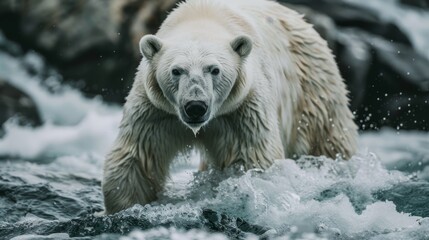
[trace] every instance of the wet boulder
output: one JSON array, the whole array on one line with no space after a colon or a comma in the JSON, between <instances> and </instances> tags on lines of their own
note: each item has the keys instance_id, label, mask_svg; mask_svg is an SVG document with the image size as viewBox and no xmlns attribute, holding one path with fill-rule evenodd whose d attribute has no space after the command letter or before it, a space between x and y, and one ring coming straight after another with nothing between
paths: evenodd
<instances>
[{"instance_id":1,"label":"wet boulder","mask_svg":"<svg viewBox=\"0 0 429 240\"><path fill-rule=\"evenodd\" d=\"M411 6L425 9L429 9L429 0L400 0L400 3Z\"/></svg>"},{"instance_id":2,"label":"wet boulder","mask_svg":"<svg viewBox=\"0 0 429 240\"><path fill-rule=\"evenodd\" d=\"M17 122L23 125L27 125L36 126L41 125L42 121L39 112L35 103L30 96L4 80L0 79L0 127L8 120L13 117L15 117ZM2 133L0 128L0 137Z\"/></svg>"},{"instance_id":3,"label":"wet boulder","mask_svg":"<svg viewBox=\"0 0 429 240\"><path fill-rule=\"evenodd\" d=\"M375 34L391 40L395 42L400 42L411 46L411 41L408 35L399 29L400 28L393 22L383 19L378 11L342 0L321 0L317 1L309 0L282 0L279 2L283 2L287 4L292 4L289 6L304 6L309 8L318 14L322 14L332 19L335 24L338 28L350 28L350 27L363 30L366 32ZM319 22L311 22L317 26ZM311 20L311 15L307 19Z\"/></svg>"},{"instance_id":4,"label":"wet boulder","mask_svg":"<svg viewBox=\"0 0 429 240\"><path fill-rule=\"evenodd\" d=\"M70 81L84 79L86 84L84 90L89 94L96 94L100 89L109 85L109 76L115 76L114 71L115 67L113 50L118 40L113 23L110 17L108 1L43 1L3 1L0 12L0 28L9 40L19 43L24 50L33 49L45 56L48 61L53 65Z\"/></svg>"},{"instance_id":5,"label":"wet boulder","mask_svg":"<svg viewBox=\"0 0 429 240\"><path fill-rule=\"evenodd\" d=\"M429 130L429 123L423 113L429 106L428 102L429 94L429 57L423 55L412 43L412 36L393 21L387 20L381 17L380 9L373 9L339 0L323 0L319 1L303 0L282 0L285 4L303 14L307 21L313 24L315 28L328 43L334 53L342 75L345 79L349 89L351 101L350 106L356 114L356 121L362 130L377 129L383 126L388 126L399 129L412 129Z\"/></svg>"},{"instance_id":6,"label":"wet boulder","mask_svg":"<svg viewBox=\"0 0 429 240\"><path fill-rule=\"evenodd\" d=\"M142 35L149 33L154 33L176 1L165 1L147 0L143 1L127 0L97 1L76 1L72 0L60 1L43 0L39 1L11 1L7 0L0 3L0 30L11 40L20 44L26 49L33 49L45 56L48 62L60 71L66 81L73 82L82 80L86 84L81 88L88 96L103 95L104 99L110 101L123 102L131 84L140 58L137 44Z\"/></svg>"}]
</instances>

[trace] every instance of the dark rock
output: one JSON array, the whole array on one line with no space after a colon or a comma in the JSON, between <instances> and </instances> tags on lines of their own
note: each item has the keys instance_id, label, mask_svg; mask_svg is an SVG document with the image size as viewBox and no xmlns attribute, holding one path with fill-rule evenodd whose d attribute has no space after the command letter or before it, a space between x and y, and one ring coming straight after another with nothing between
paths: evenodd
<instances>
[{"instance_id":1,"label":"dark rock","mask_svg":"<svg viewBox=\"0 0 429 240\"><path fill-rule=\"evenodd\" d=\"M259 226L250 224L241 219L208 209L203 211L202 215L194 221L166 220L158 222L143 215L132 213L132 209L129 209L113 215L97 217L91 214L78 218L72 219L68 221L57 221L48 223L45 221L36 222L32 224L20 223L0 225L0 236L10 238L24 234L42 234L44 235L56 233L66 233L71 237L76 237L95 236L103 234L118 234L122 235L130 233L134 229L146 230L157 227L175 227L181 229L204 229L213 232L221 232L232 239L244 239L249 233L260 235L264 234L269 229Z\"/></svg>"},{"instance_id":2,"label":"dark rock","mask_svg":"<svg viewBox=\"0 0 429 240\"><path fill-rule=\"evenodd\" d=\"M306 19L315 26L315 28L328 43L333 50L342 75L345 79L350 91L351 108L356 114L356 121L362 130L377 129L383 126L388 126L400 129L414 129L429 130L429 123L424 113L429 106L428 102L429 94L429 59L413 48L406 33L393 23L380 19L375 11L359 7L335 0L309 1L300 1L286 0L289 6L304 14ZM297 3L305 5L293 5Z\"/></svg>"},{"instance_id":3,"label":"dark rock","mask_svg":"<svg viewBox=\"0 0 429 240\"><path fill-rule=\"evenodd\" d=\"M412 45L409 37L397 26L392 22L387 21L381 18L380 14L375 10L346 2L342 0L321 0L317 1L309 0L281 0L281 2L297 5L302 5L310 8L319 13L328 16L333 20L338 27L351 27L361 29L373 34L381 36L390 40L408 45Z\"/></svg>"},{"instance_id":4,"label":"dark rock","mask_svg":"<svg viewBox=\"0 0 429 240\"><path fill-rule=\"evenodd\" d=\"M16 117L19 124L22 124L36 126L41 125L42 121L36 105L30 96L18 89L12 85L5 81L0 79L0 127L5 122L12 117ZM1 129L0 134L1 136Z\"/></svg>"},{"instance_id":5,"label":"dark rock","mask_svg":"<svg viewBox=\"0 0 429 240\"><path fill-rule=\"evenodd\" d=\"M411 6L425 9L429 9L429 0L400 0L400 3Z\"/></svg>"},{"instance_id":6,"label":"dark rock","mask_svg":"<svg viewBox=\"0 0 429 240\"><path fill-rule=\"evenodd\" d=\"M16 44L14 44L9 41L7 41L1 31L0 32L0 52L3 52L15 57L23 55L22 54L22 49Z\"/></svg>"},{"instance_id":7,"label":"dark rock","mask_svg":"<svg viewBox=\"0 0 429 240\"><path fill-rule=\"evenodd\" d=\"M336 56L338 65L342 75L346 81L349 91L351 92L350 97L350 106L352 110L357 110L364 100L366 91L367 80L367 73L372 61L372 57L370 53L370 49L364 40L359 36L351 32L338 32L336 42Z\"/></svg>"},{"instance_id":8,"label":"dark rock","mask_svg":"<svg viewBox=\"0 0 429 240\"><path fill-rule=\"evenodd\" d=\"M361 85L365 90L363 99L355 110L357 111L357 121L362 129L377 129L383 126L388 126L399 129L414 129L429 130L429 123L424 109L429 109L429 72L427 68L429 65L429 60L408 46L391 42L383 39L377 36L362 33L361 37L370 49L372 61L366 75L366 82Z\"/></svg>"},{"instance_id":9,"label":"dark rock","mask_svg":"<svg viewBox=\"0 0 429 240\"><path fill-rule=\"evenodd\" d=\"M137 43L141 36L148 33L155 33L167 13L177 1L163 1L149 0L143 1L127 0L105 1L76 1L72 0L60 1L40 0L42 1L2 1L0 13L0 28L8 38L24 46L24 50L34 49L46 57L47 61L61 73L67 81L75 81L84 80L85 86L81 89L89 96L102 95L105 100L123 102L134 76L136 68L140 59Z\"/></svg>"},{"instance_id":10,"label":"dark rock","mask_svg":"<svg viewBox=\"0 0 429 240\"><path fill-rule=\"evenodd\" d=\"M227 233L229 237L236 239L244 239L247 233L251 233L259 236L267 232L269 229L259 226L250 224L244 220L240 218L232 217L225 214L214 211L210 209L205 209L202 214L203 218L204 218L205 226L212 231L216 232L220 232Z\"/></svg>"}]
</instances>

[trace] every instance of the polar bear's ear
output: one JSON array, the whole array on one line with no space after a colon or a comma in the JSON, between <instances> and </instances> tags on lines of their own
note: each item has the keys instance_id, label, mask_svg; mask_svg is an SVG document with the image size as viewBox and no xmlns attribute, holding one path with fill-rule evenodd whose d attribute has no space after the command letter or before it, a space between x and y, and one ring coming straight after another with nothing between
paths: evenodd
<instances>
[{"instance_id":1,"label":"polar bear's ear","mask_svg":"<svg viewBox=\"0 0 429 240\"><path fill-rule=\"evenodd\" d=\"M147 35L142 37L139 43L140 51L143 56L149 60L152 60L153 56L158 52L159 52L162 47L162 43L160 39L157 37L153 35Z\"/></svg>"},{"instance_id":2,"label":"polar bear's ear","mask_svg":"<svg viewBox=\"0 0 429 240\"><path fill-rule=\"evenodd\" d=\"M252 49L252 41L248 36L242 35L237 37L230 43L230 44L232 48L239 56L243 58L247 57L250 53Z\"/></svg>"}]
</instances>

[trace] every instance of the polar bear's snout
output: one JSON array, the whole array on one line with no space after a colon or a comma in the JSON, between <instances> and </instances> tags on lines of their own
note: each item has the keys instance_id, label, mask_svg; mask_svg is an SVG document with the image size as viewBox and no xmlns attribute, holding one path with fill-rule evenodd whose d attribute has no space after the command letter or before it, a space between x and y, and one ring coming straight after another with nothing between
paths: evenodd
<instances>
[{"instance_id":1,"label":"polar bear's snout","mask_svg":"<svg viewBox=\"0 0 429 240\"><path fill-rule=\"evenodd\" d=\"M182 121L192 129L199 129L203 125L208 122L211 113L210 102L208 99L200 97L195 97L191 98L186 98L181 101L180 112L180 117Z\"/></svg>"},{"instance_id":2,"label":"polar bear's snout","mask_svg":"<svg viewBox=\"0 0 429 240\"><path fill-rule=\"evenodd\" d=\"M186 102L180 109L180 117L181 119L194 133L195 134L199 131L202 126L206 124L209 120L210 114L210 108L207 102L198 100L193 100Z\"/></svg>"},{"instance_id":3,"label":"polar bear's snout","mask_svg":"<svg viewBox=\"0 0 429 240\"><path fill-rule=\"evenodd\" d=\"M205 121L208 119L205 116L207 112L208 108L207 104L203 101L190 101L186 103L184 108L186 116L188 121L186 122L196 123L200 123Z\"/></svg>"},{"instance_id":4,"label":"polar bear's snout","mask_svg":"<svg viewBox=\"0 0 429 240\"><path fill-rule=\"evenodd\" d=\"M211 79L205 78L202 72L202 67L197 67L189 72L194 72L193 74L186 75L182 77L179 83L178 99L180 115L180 119L190 128L195 131L198 131L202 126L208 122L211 114L212 106L212 102L213 94L210 93L210 89L212 88L212 84ZM195 74L195 72L201 72L199 74Z\"/></svg>"}]
</instances>

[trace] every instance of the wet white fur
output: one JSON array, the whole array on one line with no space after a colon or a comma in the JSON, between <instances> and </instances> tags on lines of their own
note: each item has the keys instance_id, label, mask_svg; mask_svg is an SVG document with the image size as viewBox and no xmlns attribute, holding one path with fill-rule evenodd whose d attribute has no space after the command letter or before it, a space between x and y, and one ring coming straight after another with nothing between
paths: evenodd
<instances>
[{"instance_id":1,"label":"wet white fur","mask_svg":"<svg viewBox=\"0 0 429 240\"><path fill-rule=\"evenodd\" d=\"M162 43L162 48L149 59L144 57L139 67L135 81L124 108L124 114L117 140L105 163L103 189L107 213L114 213L138 203L142 205L156 200L158 193L163 190L170 163L177 154L191 145L201 149L208 163L217 168L223 169L237 163L247 168L268 168L274 160L306 154L335 157L337 153L348 159L356 150L357 129L348 106L347 92L333 57L324 40L295 12L272 1L258 0L187 0L170 14L156 35ZM213 104L210 119L195 136L190 128L183 123L178 115L178 104L173 102L181 94L178 90L167 99L170 66L175 61L189 61L193 56L202 61L217 61L223 68L223 77L232 81L229 91L219 92L213 90L211 98L226 98L219 103ZM249 36L252 41L252 49L249 56L243 58L233 51L230 44L233 39L242 35Z\"/></svg>"}]
</instances>

